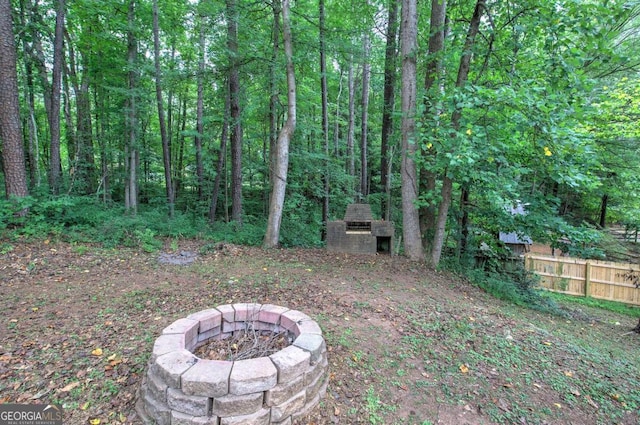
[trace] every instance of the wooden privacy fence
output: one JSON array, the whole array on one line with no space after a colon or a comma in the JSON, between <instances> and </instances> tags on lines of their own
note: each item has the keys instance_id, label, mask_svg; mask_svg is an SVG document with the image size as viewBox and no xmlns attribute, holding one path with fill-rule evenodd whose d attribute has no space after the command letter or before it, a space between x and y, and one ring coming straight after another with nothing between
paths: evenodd
<instances>
[{"instance_id":1,"label":"wooden privacy fence","mask_svg":"<svg viewBox=\"0 0 640 425\"><path fill-rule=\"evenodd\" d=\"M541 287L556 292L573 295L584 296L621 302L629 304L640 305L640 290L635 284L640 278L640 265L627 263L620 263L564 257L556 257L529 254L525 256L525 268L541 277Z\"/></svg>"}]
</instances>

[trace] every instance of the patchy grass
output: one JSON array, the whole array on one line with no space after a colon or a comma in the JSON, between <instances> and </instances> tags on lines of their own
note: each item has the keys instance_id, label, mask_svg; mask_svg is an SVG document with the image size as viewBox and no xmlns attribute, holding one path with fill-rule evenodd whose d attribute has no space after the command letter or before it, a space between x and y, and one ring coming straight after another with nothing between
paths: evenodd
<instances>
[{"instance_id":1,"label":"patchy grass","mask_svg":"<svg viewBox=\"0 0 640 425\"><path fill-rule=\"evenodd\" d=\"M622 315L633 317L640 318L640 307L613 301L599 299L591 297L585 297L573 296L547 291L544 295L560 303L567 305L574 304L610 311Z\"/></svg>"},{"instance_id":2,"label":"patchy grass","mask_svg":"<svg viewBox=\"0 0 640 425\"><path fill-rule=\"evenodd\" d=\"M299 424L404 424L409 425L456 424L636 424L640 422L640 361L636 352L640 336L627 332L638 320L619 310L603 310L601 305L579 305L559 300L563 315L521 307L495 298L450 274L430 272L400 257L335 255L321 250L273 250L216 245L214 249L202 249L199 242L173 239L166 249L200 252L198 260L190 266L159 265L156 254L124 250L108 250L68 245L13 245L0 253L0 312L0 402L54 402L64 404L67 424L80 424L99 418L102 424L139 424L133 408L154 340L170 322L208 307L235 302L273 303L300 310L312 316L322 326L329 352L330 380L327 394L317 409Z\"/></svg>"}]
</instances>

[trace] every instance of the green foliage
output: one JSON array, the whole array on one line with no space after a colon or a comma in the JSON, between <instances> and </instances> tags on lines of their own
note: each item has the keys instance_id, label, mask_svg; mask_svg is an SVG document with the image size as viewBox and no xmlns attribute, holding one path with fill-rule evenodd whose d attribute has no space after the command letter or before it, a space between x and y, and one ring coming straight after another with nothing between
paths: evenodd
<instances>
[{"instance_id":1,"label":"green foliage","mask_svg":"<svg viewBox=\"0 0 640 425\"><path fill-rule=\"evenodd\" d=\"M510 273L487 272L479 269L470 269L466 271L466 276L471 282L496 298L510 302L517 305L537 310L549 312L556 314L563 314L555 302L543 294L542 290L538 286L537 278L521 266Z\"/></svg>"}]
</instances>

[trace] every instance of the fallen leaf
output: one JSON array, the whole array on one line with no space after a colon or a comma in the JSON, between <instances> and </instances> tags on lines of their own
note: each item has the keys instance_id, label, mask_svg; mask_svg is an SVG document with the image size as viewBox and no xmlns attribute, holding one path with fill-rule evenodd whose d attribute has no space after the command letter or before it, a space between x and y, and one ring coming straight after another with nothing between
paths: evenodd
<instances>
[{"instance_id":1,"label":"fallen leaf","mask_svg":"<svg viewBox=\"0 0 640 425\"><path fill-rule=\"evenodd\" d=\"M68 392L80 385L80 382L76 381L71 383L70 383L64 387L59 390L61 392Z\"/></svg>"},{"instance_id":2,"label":"fallen leaf","mask_svg":"<svg viewBox=\"0 0 640 425\"><path fill-rule=\"evenodd\" d=\"M588 403L593 407L597 409L599 408L599 405L593 401L589 395L586 395L585 398L586 398Z\"/></svg>"}]
</instances>

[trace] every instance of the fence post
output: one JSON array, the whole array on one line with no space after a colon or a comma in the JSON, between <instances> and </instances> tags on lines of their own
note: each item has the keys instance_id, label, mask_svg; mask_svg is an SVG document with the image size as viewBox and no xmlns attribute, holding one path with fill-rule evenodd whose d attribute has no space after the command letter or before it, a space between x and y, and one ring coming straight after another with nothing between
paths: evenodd
<instances>
[{"instance_id":1,"label":"fence post","mask_svg":"<svg viewBox=\"0 0 640 425\"><path fill-rule=\"evenodd\" d=\"M591 276L591 263L588 261L586 261L585 266L585 297L589 297L590 295L589 291Z\"/></svg>"}]
</instances>

